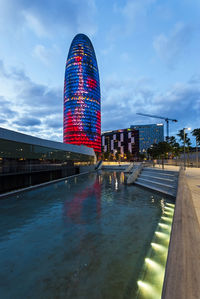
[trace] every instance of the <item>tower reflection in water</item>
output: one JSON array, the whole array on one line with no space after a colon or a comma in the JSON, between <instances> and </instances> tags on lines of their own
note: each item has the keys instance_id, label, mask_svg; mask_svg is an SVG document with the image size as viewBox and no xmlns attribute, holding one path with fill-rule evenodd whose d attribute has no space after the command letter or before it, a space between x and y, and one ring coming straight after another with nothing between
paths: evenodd
<instances>
[{"instance_id":1,"label":"tower reflection in water","mask_svg":"<svg viewBox=\"0 0 200 299\"><path fill-rule=\"evenodd\" d=\"M69 195L65 203L64 208L64 213L66 217L66 221L71 221L77 224L83 224L90 223L93 219L98 218L96 219L100 218L101 210L101 180L100 176L96 175L98 176L94 177L93 178L92 183L91 180L83 184L81 184L81 186L77 184L77 188L74 192L70 192L70 196L72 194L69 199ZM76 190L79 189L78 191Z\"/></svg>"}]
</instances>

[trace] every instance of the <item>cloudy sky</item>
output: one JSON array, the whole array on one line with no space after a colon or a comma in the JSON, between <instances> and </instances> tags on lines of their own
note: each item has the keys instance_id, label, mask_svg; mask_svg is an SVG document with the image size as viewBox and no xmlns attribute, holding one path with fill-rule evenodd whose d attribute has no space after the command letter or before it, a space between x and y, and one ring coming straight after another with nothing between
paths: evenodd
<instances>
[{"instance_id":1,"label":"cloudy sky","mask_svg":"<svg viewBox=\"0 0 200 299\"><path fill-rule=\"evenodd\" d=\"M132 124L144 124L161 122L160 120L136 115L137 112L157 115L177 119L179 123L170 123L170 133L174 135L183 127L200 128L200 0L64 0L0 0L0 126L9 129L56 141L62 141L63 103L63 89L65 64L70 44L74 36L78 33L84 33L91 39L96 53L99 69L101 84L102 118L102 131L129 127Z\"/></svg>"}]
</instances>

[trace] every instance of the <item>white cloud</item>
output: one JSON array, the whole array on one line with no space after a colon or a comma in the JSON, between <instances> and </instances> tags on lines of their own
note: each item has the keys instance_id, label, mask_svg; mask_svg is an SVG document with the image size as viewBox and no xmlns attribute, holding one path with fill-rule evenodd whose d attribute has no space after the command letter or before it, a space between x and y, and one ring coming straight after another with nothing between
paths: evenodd
<instances>
[{"instance_id":1,"label":"white cloud","mask_svg":"<svg viewBox=\"0 0 200 299\"><path fill-rule=\"evenodd\" d=\"M58 47L54 45L52 48L48 48L48 49L43 45L39 44L35 46L32 53L34 57L38 58L44 65L49 66L51 64L51 60L55 54L59 52L59 51Z\"/></svg>"},{"instance_id":2,"label":"white cloud","mask_svg":"<svg viewBox=\"0 0 200 299\"><path fill-rule=\"evenodd\" d=\"M0 115L0 121L2 126L6 128L23 132L24 131L29 134L43 138L55 140L56 136L58 141L62 141L62 123L63 115L62 117L63 101L63 92L62 88L49 88L46 85L38 84L34 82L20 70L12 68L12 70L7 70L1 61L0 66L0 104L1 108Z\"/></svg>"},{"instance_id":3,"label":"white cloud","mask_svg":"<svg viewBox=\"0 0 200 299\"><path fill-rule=\"evenodd\" d=\"M188 123L193 123L193 127L199 127L200 103L200 81L193 83L189 81L185 83L181 82L175 84L165 92L163 93L154 88L152 84L152 81L144 78L139 80L129 80L127 79L121 80L114 78L107 80L104 85L104 89L102 92L102 129L103 131L123 128L128 127L132 124L157 123L158 119L149 118L136 115L137 112L167 117L174 119L178 119L178 123L173 124L172 128L176 130L180 129Z\"/></svg>"},{"instance_id":4,"label":"white cloud","mask_svg":"<svg viewBox=\"0 0 200 299\"><path fill-rule=\"evenodd\" d=\"M15 0L0 0L0 30L4 30L8 31L8 27L11 30L25 30L28 28L40 38L49 37L54 37L56 35L70 34L84 30L90 35L94 35L97 30L97 25L95 17L97 12L96 7L95 0L67 0L69 1L62 0L54 1L42 0L44 1L36 0L32 1L22 0L17 1Z\"/></svg>"},{"instance_id":5,"label":"white cloud","mask_svg":"<svg viewBox=\"0 0 200 299\"><path fill-rule=\"evenodd\" d=\"M105 56L109 54L112 53L112 52L114 48L114 46L111 42L107 48L103 48L101 51L101 53L104 57Z\"/></svg>"},{"instance_id":6,"label":"white cloud","mask_svg":"<svg viewBox=\"0 0 200 299\"><path fill-rule=\"evenodd\" d=\"M132 59L132 57L129 53L125 52L122 52L124 53L120 53L122 54L120 55L122 60L125 62L126 62L130 63Z\"/></svg>"},{"instance_id":7,"label":"white cloud","mask_svg":"<svg viewBox=\"0 0 200 299\"><path fill-rule=\"evenodd\" d=\"M163 33L154 38L153 45L154 48L157 54L163 62L167 64L170 68L172 68L176 65L183 55L187 53L188 46L192 38L192 28L182 23L177 23L173 29L172 32L167 35Z\"/></svg>"},{"instance_id":8,"label":"white cloud","mask_svg":"<svg viewBox=\"0 0 200 299\"><path fill-rule=\"evenodd\" d=\"M142 23L144 22L146 16L147 16L149 8L157 1L155 0L127 0L123 6L115 4L113 10L117 15L118 13L123 17L124 21L124 25L121 31L120 30L121 34L125 34L129 35L130 34L135 30L140 28Z\"/></svg>"},{"instance_id":9,"label":"white cloud","mask_svg":"<svg viewBox=\"0 0 200 299\"><path fill-rule=\"evenodd\" d=\"M197 73L187 82L178 82L172 86L164 93L157 90L154 86L152 80L145 78L141 78L137 80L128 79L124 78L123 81L114 75L104 81L102 92L102 130L117 129L129 127L132 124L156 123L158 119L147 118L136 115L137 112L159 115L166 117L178 119L178 123L171 124L171 128L177 131L188 124L192 124L192 128L199 127L200 103L200 78ZM0 121L1 125L7 128L23 132L43 138L62 141L63 97L63 92L62 87L57 89L33 82L23 71L15 69L9 70L0 63L0 103L1 107L0 116Z\"/></svg>"},{"instance_id":10,"label":"white cloud","mask_svg":"<svg viewBox=\"0 0 200 299\"><path fill-rule=\"evenodd\" d=\"M23 11L23 15L25 19L25 21L28 27L39 37L49 36L48 32L45 28L44 26L37 17L26 11Z\"/></svg>"}]
</instances>

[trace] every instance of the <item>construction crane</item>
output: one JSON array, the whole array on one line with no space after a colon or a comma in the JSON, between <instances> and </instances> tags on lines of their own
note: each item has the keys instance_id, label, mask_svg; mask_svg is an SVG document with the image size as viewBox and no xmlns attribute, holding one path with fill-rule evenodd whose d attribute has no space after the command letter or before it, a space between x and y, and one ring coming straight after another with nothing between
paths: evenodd
<instances>
[{"instance_id":1,"label":"construction crane","mask_svg":"<svg viewBox=\"0 0 200 299\"><path fill-rule=\"evenodd\" d=\"M152 115L141 113L136 113L136 114L149 117L163 119L166 121L166 125L167 135L166 139L168 140L169 136L169 121L178 122L176 119L172 119L165 117L158 116L154 115Z\"/></svg>"}]
</instances>

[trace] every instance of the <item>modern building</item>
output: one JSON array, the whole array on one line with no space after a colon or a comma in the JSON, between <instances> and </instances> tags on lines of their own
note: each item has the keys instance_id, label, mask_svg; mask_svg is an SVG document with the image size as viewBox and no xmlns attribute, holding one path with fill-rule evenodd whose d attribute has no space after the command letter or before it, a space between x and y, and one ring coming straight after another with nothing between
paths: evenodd
<instances>
[{"instance_id":1,"label":"modern building","mask_svg":"<svg viewBox=\"0 0 200 299\"><path fill-rule=\"evenodd\" d=\"M96 157L93 149L84 146L80 146L51 141L16 132L2 128L0 128L0 193L29 186L75 174L81 172L80 168L94 168L94 165Z\"/></svg>"},{"instance_id":2,"label":"modern building","mask_svg":"<svg viewBox=\"0 0 200 299\"><path fill-rule=\"evenodd\" d=\"M93 46L89 38L83 34L77 34L74 38L71 44L68 55L66 65L64 85L64 113L63 136L63 142L78 145L84 145L93 148L96 153L101 152L101 120L100 97L100 88L99 75L96 57Z\"/></svg>"},{"instance_id":3,"label":"modern building","mask_svg":"<svg viewBox=\"0 0 200 299\"><path fill-rule=\"evenodd\" d=\"M102 153L110 153L116 156L116 154L121 154L119 155L123 158L127 158L135 160L137 160L139 155L139 131L134 129L123 129L119 130L103 132L102 135Z\"/></svg>"},{"instance_id":4,"label":"modern building","mask_svg":"<svg viewBox=\"0 0 200 299\"><path fill-rule=\"evenodd\" d=\"M139 149L140 153L145 153L150 146L154 144L158 144L160 142L164 141L164 125L162 124L148 124L146 125L131 125L130 129L131 128L139 131Z\"/></svg>"}]
</instances>

